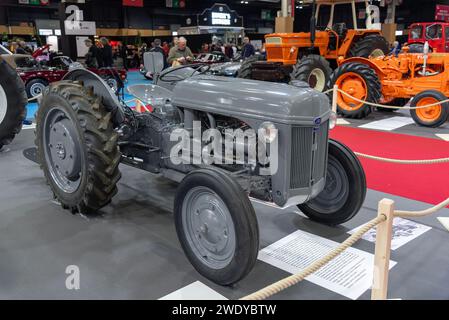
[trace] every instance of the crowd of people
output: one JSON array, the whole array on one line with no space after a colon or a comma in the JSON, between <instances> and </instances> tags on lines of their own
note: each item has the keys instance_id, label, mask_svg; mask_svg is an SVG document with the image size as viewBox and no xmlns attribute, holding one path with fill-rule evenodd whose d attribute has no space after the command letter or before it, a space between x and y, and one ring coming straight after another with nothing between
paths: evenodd
<instances>
[{"instance_id":1,"label":"crowd of people","mask_svg":"<svg viewBox=\"0 0 449 320\"><path fill-rule=\"evenodd\" d=\"M26 42L21 40L21 41L11 43L11 51L16 54L24 54L29 55L33 54L34 50L26 44Z\"/></svg>"},{"instance_id":2,"label":"crowd of people","mask_svg":"<svg viewBox=\"0 0 449 320\"><path fill-rule=\"evenodd\" d=\"M244 59L248 58L252 56L256 53L256 49L251 43L249 37L245 37L243 40L243 44L240 48L233 42L228 43L224 44L222 41L218 41L215 43L204 43L201 48L200 53L204 53L221 52L230 59L234 59L234 58L238 57L238 53L241 52L241 58Z\"/></svg>"},{"instance_id":3,"label":"crowd of people","mask_svg":"<svg viewBox=\"0 0 449 320\"><path fill-rule=\"evenodd\" d=\"M187 39L183 37L176 37L169 43L160 39L155 39L150 44L144 43L139 47L132 45L125 46L119 42L116 46L112 47L107 38L103 37L95 42L89 39L85 40L85 45L89 48L86 58L86 66L98 68L107 67L112 67L115 59L121 58L125 69L142 67L145 52L158 52L162 54L164 58L164 68L176 65L182 65L190 63L194 60L194 55L191 49L187 45ZM226 44L221 41L217 41L213 43L204 43L198 51L200 53L206 53L221 52L229 58L232 59L239 57L246 59L256 54L256 50L247 36L243 40L243 45L239 47L234 42L226 43Z\"/></svg>"},{"instance_id":4,"label":"crowd of people","mask_svg":"<svg viewBox=\"0 0 449 320\"><path fill-rule=\"evenodd\" d=\"M86 55L86 63L87 67L94 68L106 68L113 67L114 62L113 59L113 51L108 39L102 36L99 41L94 44L92 40L88 39L85 40L85 46L89 49Z\"/></svg>"}]
</instances>

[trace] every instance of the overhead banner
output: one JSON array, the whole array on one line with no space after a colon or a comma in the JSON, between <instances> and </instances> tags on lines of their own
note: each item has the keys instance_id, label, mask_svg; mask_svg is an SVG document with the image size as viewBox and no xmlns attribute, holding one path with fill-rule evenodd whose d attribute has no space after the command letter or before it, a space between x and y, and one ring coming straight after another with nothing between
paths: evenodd
<instances>
[{"instance_id":1,"label":"overhead banner","mask_svg":"<svg viewBox=\"0 0 449 320\"><path fill-rule=\"evenodd\" d=\"M38 5L46 6L50 4L50 1L48 0L18 0L18 3L21 4Z\"/></svg>"},{"instance_id":2,"label":"overhead banner","mask_svg":"<svg viewBox=\"0 0 449 320\"><path fill-rule=\"evenodd\" d=\"M440 21L449 22L449 5L437 5L436 8L435 20Z\"/></svg>"},{"instance_id":3,"label":"overhead banner","mask_svg":"<svg viewBox=\"0 0 449 320\"><path fill-rule=\"evenodd\" d=\"M144 1L142 0L123 0L123 6L141 7L145 6L144 5Z\"/></svg>"}]
</instances>

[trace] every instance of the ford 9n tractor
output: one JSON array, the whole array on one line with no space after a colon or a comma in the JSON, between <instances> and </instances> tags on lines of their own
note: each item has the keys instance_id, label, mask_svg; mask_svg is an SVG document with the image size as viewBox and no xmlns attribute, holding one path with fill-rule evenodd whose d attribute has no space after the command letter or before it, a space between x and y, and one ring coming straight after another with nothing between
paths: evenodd
<instances>
[{"instance_id":1,"label":"ford 9n tractor","mask_svg":"<svg viewBox=\"0 0 449 320\"><path fill-rule=\"evenodd\" d=\"M437 103L447 100L449 96L449 54L443 53L428 53L427 49L422 54L408 52L408 47L403 47L405 52L400 54L396 57L392 56L367 59L363 58L351 58L344 61L332 75L329 83L330 87L336 85L350 96L338 92L337 97L337 105L339 113L346 117L353 118L364 118L373 110L374 106L359 101L365 101L370 103L403 106L412 97L411 107L419 107L436 104L427 108L411 109L411 115L417 124L428 127L438 127L445 123L449 116L449 103ZM356 101L351 96L360 100Z\"/></svg>"},{"instance_id":2,"label":"ford 9n tractor","mask_svg":"<svg viewBox=\"0 0 449 320\"><path fill-rule=\"evenodd\" d=\"M5 145L11 143L15 136L15 135L19 133L22 127L22 123L26 116L26 109L27 99L25 91L25 87L22 81L13 68L4 60L0 56L0 150Z\"/></svg>"},{"instance_id":3,"label":"ford 9n tractor","mask_svg":"<svg viewBox=\"0 0 449 320\"><path fill-rule=\"evenodd\" d=\"M389 51L388 43L379 30L371 29L359 29L357 25L357 18L355 9L356 3L366 3L366 1L357 0L353 1L349 0L337 1L319 0L313 1L304 1L304 4L313 3L315 14L311 17L311 32L291 33L280 33L265 35L267 60L263 62L261 56L257 55L247 59L243 63L237 76L243 78L279 82L288 82L292 80L299 80L307 82L313 88L319 91L324 91L327 87L328 81L333 69L337 67L337 58L381 56L387 55ZM353 21L354 29L348 29L345 23L334 23L334 15L335 5L346 5L351 4L353 9ZM330 7L330 18L326 27L316 27L316 22L320 16L320 8L325 6Z\"/></svg>"},{"instance_id":4,"label":"ford 9n tractor","mask_svg":"<svg viewBox=\"0 0 449 320\"><path fill-rule=\"evenodd\" d=\"M37 117L36 139L38 158L50 187L62 207L74 213L88 213L97 211L108 204L117 192L117 184L121 177L119 164L123 163L179 182L174 203L174 219L180 243L189 260L200 274L221 285L230 285L242 279L254 267L259 249L259 229L250 196L281 207L298 206L302 212L315 221L333 225L340 224L354 217L360 209L366 195L366 185L364 171L355 155L341 143L329 139L329 130L334 120L327 96L300 84L296 87L288 85L205 75L208 68L197 65L166 69L154 81L159 85L137 85L128 89L145 104L151 105L152 112L138 113L119 100L100 77L86 70L75 70L67 75L66 80L52 84L43 92ZM216 160L219 154L224 154L225 161ZM257 161L250 156L257 149Z\"/></svg>"}]
</instances>

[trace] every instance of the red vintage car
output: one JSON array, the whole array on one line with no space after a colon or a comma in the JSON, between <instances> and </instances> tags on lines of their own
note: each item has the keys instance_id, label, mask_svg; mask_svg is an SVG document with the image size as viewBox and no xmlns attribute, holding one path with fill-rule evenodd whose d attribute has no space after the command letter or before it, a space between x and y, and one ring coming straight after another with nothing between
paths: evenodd
<instances>
[{"instance_id":1,"label":"red vintage car","mask_svg":"<svg viewBox=\"0 0 449 320\"><path fill-rule=\"evenodd\" d=\"M16 68L19 75L24 82L26 87L26 91L29 98L37 96L52 82L60 81L70 70L83 67L80 63L74 62L68 57L64 56L58 56L54 57L47 63L38 62L31 55L20 55L16 54L1 56L11 65ZM127 74L126 70L119 70L111 68L101 68L101 69L87 68L91 71L97 74L101 77L115 90L121 89L123 86L123 82L127 79Z\"/></svg>"},{"instance_id":2,"label":"red vintage car","mask_svg":"<svg viewBox=\"0 0 449 320\"><path fill-rule=\"evenodd\" d=\"M408 44L411 52L421 53L423 50L425 42L429 42L429 47L432 52L445 52L449 53L449 23L435 22L427 22L425 23L415 23L410 26L409 31L409 35Z\"/></svg>"}]
</instances>

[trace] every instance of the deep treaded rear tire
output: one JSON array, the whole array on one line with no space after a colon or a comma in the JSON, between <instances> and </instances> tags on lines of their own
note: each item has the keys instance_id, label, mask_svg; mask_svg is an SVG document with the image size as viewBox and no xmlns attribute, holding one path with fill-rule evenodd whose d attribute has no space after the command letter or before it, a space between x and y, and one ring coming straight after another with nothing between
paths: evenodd
<instances>
[{"instance_id":1,"label":"deep treaded rear tire","mask_svg":"<svg viewBox=\"0 0 449 320\"><path fill-rule=\"evenodd\" d=\"M328 89L327 85L328 85L330 77L332 70L328 61L324 57L317 55L312 54L305 57L299 61L294 67L293 71L290 76L292 80L296 80L303 81L307 83L314 89L318 91L322 92ZM324 82L322 85L320 85L321 81L317 79L315 80L311 79L312 72L316 69L321 70Z\"/></svg>"},{"instance_id":2,"label":"deep treaded rear tire","mask_svg":"<svg viewBox=\"0 0 449 320\"><path fill-rule=\"evenodd\" d=\"M342 65L333 72L331 76L329 84L329 88L333 88L337 81L339 77L347 73L353 73L358 75L363 78L367 86L367 97L365 100L372 103L379 103L381 96L381 84L379 79L376 73L373 69L366 65L361 63L348 63ZM353 110L346 110L338 106L338 112L345 117L350 118L362 119L369 115L372 111L373 107L367 104L363 104L360 108ZM332 94L330 94L330 98L332 99Z\"/></svg>"},{"instance_id":3,"label":"deep treaded rear tire","mask_svg":"<svg viewBox=\"0 0 449 320\"><path fill-rule=\"evenodd\" d=\"M0 106L0 109L6 107L6 112L0 121L0 148L11 143L15 136L21 131L23 122L27 113L26 107L27 103L27 98L24 85L21 79L15 70L3 60L0 59L0 85L5 93L6 97L6 106Z\"/></svg>"},{"instance_id":4,"label":"deep treaded rear tire","mask_svg":"<svg viewBox=\"0 0 449 320\"><path fill-rule=\"evenodd\" d=\"M389 51L389 46L387 40L381 35L376 34L374 35L368 35L356 42L352 47L349 53L349 57L360 57L369 58L372 53L377 49L383 50L384 55L388 55Z\"/></svg>"},{"instance_id":5,"label":"deep treaded rear tire","mask_svg":"<svg viewBox=\"0 0 449 320\"><path fill-rule=\"evenodd\" d=\"M237 74L237 78L252 79L252 74L253 64L256 62L261 61L263 60L263 56L259 55L255 55L253 56L248 58L244 60Z\"/></svg>"},{"instance_id":6,"label":"deep treaded rear tire","mask_svg":"<svg viewBox=\"0 0 449 320\"><path fill-rule=\"evenodd\" d=\"M111 113L107 111L100 98L77 82L67 81L62 81L50 85L44 92L37 115L36 140L38 151L38 158L47 180L54 193L55 198L59 201L64 209L68 209L73 213L94 213L108 204L117 192L117 183L121 177L119 166L121 155L117 144L118 136L111 121ZM79 156L80 162L79 185L75 191L69 193L59 186L57 180L54 176L55 169L51 168L53 156L45 144L44 135L51 135L50 130L55 128L58 122L46 124L51 114L56 109L60 113L65 115L64 121L73 127L73 141L78 141L79 153L74 155L75 160Z\"/></svg>"}]
</instances>

